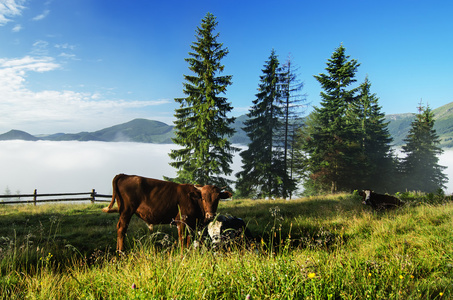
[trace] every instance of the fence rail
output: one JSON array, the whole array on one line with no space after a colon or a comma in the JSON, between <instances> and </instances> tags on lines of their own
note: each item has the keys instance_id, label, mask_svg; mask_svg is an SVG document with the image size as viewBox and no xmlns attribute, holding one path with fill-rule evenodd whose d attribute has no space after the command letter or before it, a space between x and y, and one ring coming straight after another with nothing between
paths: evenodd
<instances>
[{"instance_id":1,"label":"fence rail","mask_svg":"<svg viewBox=\"0 0 453 300\"><path fill-rule=\"evenodd\" d=\"M37 189L35 189L33 194L26 194L4 195L0 195L0 204L28 204L33 203L35 206L38 203L57 202L61 202L72 201L70 202L79 201L91 201L92 203L99 202L109 202L112 196L112 195L97 194L94 188L91 192L73 193L38 194ZM58 198L38 199L40 197L61 197L63 198ZM15 199L5 201L2 199ZM21 198L26 198L22 201ZM110 199L104 199L109 197Z\"/></svg>"}]
</instances>

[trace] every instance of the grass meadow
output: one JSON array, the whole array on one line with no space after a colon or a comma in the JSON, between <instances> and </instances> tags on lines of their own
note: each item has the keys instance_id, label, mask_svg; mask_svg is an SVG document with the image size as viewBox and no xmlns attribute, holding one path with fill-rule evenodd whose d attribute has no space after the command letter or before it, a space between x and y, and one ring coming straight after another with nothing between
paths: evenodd
<instances>
[{"instance_id":1,"label":"grass meadow","mask_svg":"<svg viewBox=\"0 0 453 300\"><path fill-rule=\"evenodd\" d=\"M127 255L117 255L115 251L117 214L106 214L101 211L102 204L0 205L0 297L4 299L453 299L453 203L440 195L406 194L398 195L409 203L404 208L378 214L362 204L359 197L352 194L331 195L287 201L283 200L239 200L220 202L218 212L243 218L253 236L252 240L231 244L225 249L216 251L206 246L192 247L181 250L177 245L177 230L169 225L155 226L151 233L142 221L134 217L129 228L127 240Z\"/></svg>"}]
</instances>

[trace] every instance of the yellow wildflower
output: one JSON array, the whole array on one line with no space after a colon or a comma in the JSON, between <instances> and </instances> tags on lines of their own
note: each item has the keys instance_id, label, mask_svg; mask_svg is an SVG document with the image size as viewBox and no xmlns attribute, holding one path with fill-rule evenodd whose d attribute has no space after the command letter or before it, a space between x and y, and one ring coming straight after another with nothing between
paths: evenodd
<instances>
[{"instance_id":1,"label":"yellow wildflower","mask_svg":"<svg viewBox=\"0 0 453 300\"><path fill-rule=\"evenodd\" d=\"M316 275L316 273L309 273L308 276L308 278L314 278Z\"/></svg>"}]
</instances>

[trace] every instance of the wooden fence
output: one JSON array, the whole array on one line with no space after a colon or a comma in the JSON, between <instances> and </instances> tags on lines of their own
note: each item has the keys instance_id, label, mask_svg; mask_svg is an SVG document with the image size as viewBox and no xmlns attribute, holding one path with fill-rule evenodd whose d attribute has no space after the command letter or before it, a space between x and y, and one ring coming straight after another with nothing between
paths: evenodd
<instances>
[{"instance_id":1,"label":"wooden fence","mask_svg":"<svg viewBox=\"0 0 453 300\"><path fill-rule=\"evenodd\" d=\"M99 202L110 202L112 195L105 195L96 193L95 188L91 192L79 193L68 193L46 194L38 194L37 189L35 189L33 194L26 194L4 195L0 195L0 204L28 204L33 203L35 206L38 203L54 202L79 201L91 201L92 203ZM37 199L41 197L47 197L47 199Z\"/></svg>"}]
</instances>

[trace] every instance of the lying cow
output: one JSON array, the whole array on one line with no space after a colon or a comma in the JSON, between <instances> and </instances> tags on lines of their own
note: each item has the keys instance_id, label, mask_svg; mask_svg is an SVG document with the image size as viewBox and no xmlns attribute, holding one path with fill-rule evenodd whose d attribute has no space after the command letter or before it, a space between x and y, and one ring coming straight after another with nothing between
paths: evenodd
<instances>
[{"instance_id":1,"label":"lying cow","mask_svg":"<svg viewBox=\"0 0 453 300\"><path fill-rule=\"evenodd\" d=\"M372 208L377 210L395 208L403 205L405 203L396 197L390 195L378 194L372 191L372 190L367 189L360 192L359 193L363 200L362 203L366 205L370 205Z\"/></svg>"},{"instance_id":2,"label":"lying cow","mask_svg":"<svg viewBox=\"0 0 453 300\"><path fill-rule=\"evenodd\" d=\"M214 218L217 208L220 199L224 199L231 198L232 194L213 185L197 186L190 184L181 184L131 175L120 174L115 176L112 182L113 190L111 204L101 210L108 213L119 212L120 216L117 226L117 251L124 252L124 239L131 217L135 214L147 223L151 228L153 224L165 224L176 223L181 247L184 243L184 231L186 225L194 230L197 225L205 225ZM113 208L116 199L118 208ZM188 244L191 237L188 237Z\"/></svg>"},{"instance_id":3,"label":"lying cow","mask_svg":"<svg viewBox=\"0 0 453 300\"><path fill-rule=\"evenodd\" d=\"M207 232L211 240L213 246L220 246L244 237L251 238L251 233L246 227L245 222L240 218L230 216L218 215L213 221L209 223L207 228Z\"/></svg>"}]
</instances>

